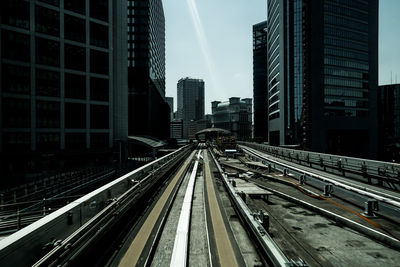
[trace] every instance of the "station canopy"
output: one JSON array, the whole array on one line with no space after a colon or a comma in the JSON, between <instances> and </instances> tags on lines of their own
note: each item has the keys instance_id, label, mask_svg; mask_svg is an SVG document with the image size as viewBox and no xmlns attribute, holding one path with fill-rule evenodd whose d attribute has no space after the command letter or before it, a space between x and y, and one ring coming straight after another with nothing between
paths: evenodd
<instances>
[{"instance_id":1,"label":"station canopy","mask_svg":"<svg viewBox=\"0 0 400 267\"><path fill-rule=\"evenodd\" d=\"M196 139L199 139L199 135L200 135L204 134L206 137L209 136L228 135L231 135L231 132L228 130L220 128L208 128L197 132L195 135Z\"/></svg>"}]
</instances>

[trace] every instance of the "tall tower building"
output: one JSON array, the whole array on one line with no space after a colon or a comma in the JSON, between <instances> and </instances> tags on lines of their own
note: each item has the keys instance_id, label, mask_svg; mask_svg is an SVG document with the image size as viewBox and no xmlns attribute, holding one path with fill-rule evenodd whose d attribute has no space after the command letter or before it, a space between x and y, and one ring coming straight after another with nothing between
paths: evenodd
<instances>
[{"instance_id":1,"label":"tall tower building","mask_svg":"<svg viewBox=\"0 0 400 267\"><path fill-rule=\"evenodd\" d=\"M253 88L254 110L254 138L260 138L265 141L269 140L268 139L268 83L267 61L268 57L267 42L267 21L266 21L253 25Z\"/></svg>"},{"instance_id":2,"label":"tall tower building","mask_svg":"<svg viewBox=\"0 0 400 267\"><path fill-rule=\"evenodd\" d=\"M0 4L1 15L0 50L1 63L0 90L0 133L1 177L6 177L10 174L57 170L63 166L68 167L71 162L83 162L90 159L95 160L110 156L115 143L127 141L127 62L120 58L126 58L126 0L38 1L2 0Z\"/></svg>"},{"instance_id":3,"label":"tall tower building","mask_svg":"<svg viewBox=\"0 0 400 267\"><path fill-rule=\"evenodd\" d=\"M128 81L129 93L128 97L129 101L129 135L147 135L162 138L169 138L170 111L165 99L165 21L162 0L128 0Z\"/></svg>"},{"instance_id":4,"label":"tall tower building","mask_svg":"<svg viewBox=\"0 0 400 267\"><path fill-rule=\"evenodd\" d=\"M170 120L172 121L174 118L174 98L172 97L166 97L166 101L170 109Z\"/></svg>"},{"instance_id":5,"label":"tall tower building","mask_svg":"<svg viewBox=\"0 0 400 267\"><path fill-rule=\"evenodd\" d=\"M200 79L184 78L178 81L177 88L177 114L178 118L183 120L183 138L188 138L188 126L190 121L195 121L203 119L205 114L204 110L205 104L204 99L204 81Z\"/></svg>"},{"instance_id":6,"label":"tall tower building","mask_svg":"<svg viewBox=\"0 0 400 267\"><path fill-rule=\"evenodd\" d=\"M379 138L380 158L381 160L392 161L400 162L400 92L400 84L390 84L386 85L379 86L379 100L378 104L379 112Z\"/></svg>"},{"instance_id":7,"label":"tall tower building","mask_svg":"<svg viewBox=\"0 0 400 267\"><path fill-rule=\"evenodd\" d=\"M313 0L269 0L268 5L268 40L269 142L274 145L298 145L308 150L374 158L377 154L377 93L378 35L378 0L363 1Z\"/></svg>"}]
</instances>

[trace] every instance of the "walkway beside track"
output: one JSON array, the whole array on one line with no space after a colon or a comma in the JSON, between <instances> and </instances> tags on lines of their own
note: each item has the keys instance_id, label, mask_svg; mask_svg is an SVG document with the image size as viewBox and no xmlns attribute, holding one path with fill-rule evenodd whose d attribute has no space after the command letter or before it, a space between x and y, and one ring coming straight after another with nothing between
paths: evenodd
<instances>
[{"instance_id":1,"label":"walkway beside track","mask_svg":"<svg viewBox=\"0 0 400 267\"><path fill-rule=\"evenodd\" d=\"M128 267L137 265L140 259L141 254L144 249L149 238L152 233L160 214L162 211L173 190L177 184L181 176L183 175L187 165L190 164L194 151L191 156L184 163L173 178L155 205L143 224L130 246L125 254L121 260L119 266L124 266Z\"/></svg>"},{"instance_id":2,"label":"walkway beside track","mask_svg":"<svg viewBox=\"0 0 400 267\"><path fill-rule=\"evenodd\" d=\"M210 167L210 163L208 153L204 153L204 159L206 187L208 202L212 225L215 240L216 244L219 262L221 266L228 266L230 267L239 266L233 247L229 238L227 230L222 216L220 207L217 198L212 178Z\"/></svg>"}]
</instances>

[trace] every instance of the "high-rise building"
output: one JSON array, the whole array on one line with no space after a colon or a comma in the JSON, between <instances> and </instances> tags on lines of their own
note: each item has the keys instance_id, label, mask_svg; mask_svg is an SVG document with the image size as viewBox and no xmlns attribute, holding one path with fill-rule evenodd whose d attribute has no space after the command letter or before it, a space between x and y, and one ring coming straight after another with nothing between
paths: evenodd
<instances>
[{"instance_id":1,"label":"high-rise building","mask_svg":"<svg viewBox=\"0 0 400 267\"><path fill-rule=\"evenodd\" d=\"M116 142L127 142L127 60L121 60L127 57L126 26L126 0L84 0L80 1L66 0L42 1L2 0L0 4L1 16L1 61L0 106L1 110L0 127L1 176L6 178L10 174L56 170L63 166L68 167L70 162L109 157Z\"/></svg>"},{"instance_id":2,"label":"high-rise building","mask_svg":"<svg viewBox=\"0 0 400 267\"><path fill-rule=\"evenodd\" d=\"M170 112L169 107L165 100L165 21L162 0L128 0L128 81L129 93L128 97L129 101L129 135L146 135L161 138L168 138L170 134L169 128L170 118Z\"/></svg>"},{"instance_id":3,"label":"high-rise building","mask_svg":"<svg viewBox=\"0 0 400 267\"><path fill-rule=\"evenodd\" d=\"M183 138L189 138L188 132L189 122L192 121L197 121L203 119L205 114L204 109L205 104L204 99L204 81L200 79L185 78L178 80L177 89L177 114L178 118L183 120Z\"/></svg>"},{"instance_id":4,"label":"high-rise building","mask_svg":"<svg viewBox=\"0 0 400 267\"><path fill-rule=\"evenodd\" d=\"M268 0L268 55L269 141L271 145L298 145L303 148L316 151L374 158L377 154L377 112L378 4L377 0L360 1L316 0Z\"/></svg>"},{"instance_id":5,"label":"high-rise building","mask_svg":"<svg viewBox=\"0 0 400 267\"><path fill-rule=\"evenodd\" d=\"M239 97L231 97L227 102L213 101L212 104L212 124L213 128L221 128L230 131L232 135L236 137L239 140L245 141L251 138L252 118L252 98L246 98L241 100Z\"/></svg>"},{"instance_id":6,"label":"high-rise building","mask_svg":"<svg viewBox=\"0 0 400 267\"><path fill-rule=\"evenodd\" d=\"M170 120L172 121L174 118L174 98L172 97L166 97L166 101L170 109Z\"/></svg>"},{"instance_id":7,"label":"high-rise building","mask_svg":"<svg viewBox=\"0 0 400 267\"><path fill-rule=\"evenodd\" d=\"M266 141L268 140L268 75L267 68L268 60L267 39L267 21L266 21L253 25L253 89L254 111L254 138Z\"/></svg>"},{"instance_id":8,"label":"high-rise building","mask_svg":"<svg viewBox=\"0 0 400 267\"><path fill-rule=\"evenodd\" d=\"M396 162L400 162L400 84L393 84L387 85L379 86L379 100L378 105L379 113L379 125L380 133L379 139L381 142L379 143L380 151L380 159L390 161L395 160Z\"/></svg>"}]
</instances>

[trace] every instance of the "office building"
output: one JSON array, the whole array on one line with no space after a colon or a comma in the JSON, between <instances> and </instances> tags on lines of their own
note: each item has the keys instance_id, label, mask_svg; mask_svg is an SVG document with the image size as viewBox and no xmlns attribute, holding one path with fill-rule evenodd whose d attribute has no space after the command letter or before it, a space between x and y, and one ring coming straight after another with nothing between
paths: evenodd
<instances>
[{"instance_id":1,"label":"office building","mask_svg":"<svg viewBox=\"0 0 400 267\"><path fill-rule=\"evenodd\" d=\"M264 141L268 140L268 80L267 63L268 65L267 57L268 53L267 46L267 21L266 21L253 25L253 89L254 111L254 136L257 140Z\"/></svg>"},{"instance_id":2,"label":"office building","mask_svg":"<svg viewBox=\"0 0 400 267\"><path fill-rule=\"evenodd\" d=\"M183 120L183 138L189 138L189 122L203 119L205 113L204 110L205 103L204 102L204 81L200 79L185 78L178 80L177 89L177 117Z\"/></svg>"},{"instance_id":3,"label":"office building","mask_svg":"<svg viewBox=\"0 0 400 267\"><path fill-rule=\"evenodd\" d=\"M400 162L400 84L393 84L387 85L379 86L379 100L378 105L379 113L379 124L380 134L379 138L380 142L379 144L380 150L380 159L388 161L393 161Z\"/></svg>"},{"instance_id":4,"label":"office building","mask_svg":"<svg viewBox=\"0 0 400 267\"><path fill-rule=\"evenodd\" d=\"M166 101L170 109L170 120L172 121L174 118L174 98L172 97L166 97Z\"/></svg>"},{"instance_id":5,"label":"office building","mask_svg":"<svg viewBox=\"0 0 400 267\"><path fill-rule=\"evenodd\" d=\"M183 123L182 119L175 119L171 121L170 126L170 137L176 139L183 139Z\"/></svg>"},{"instance_id":6,"label":"office building","mask_svg":"<svg viewBox=\"0 0 400 267\"><path fill-rule=\"evenodd\" d=\"M39 1L1 0L1 63L0 104L1 112L0 125L1 177L22 173L35 173L45 170L49 172L66 168L91 160L95 161L110 157L114 145L118 148L127 140L127 82L126 1L122 0L75 1L69 0Z\"/></svg>"},{"instance_id":7,"label":"office building","mask_svg":"<svg viewBox=\"0 0 400 267\"><path fill-rule=\"evenodd\" d=\"M212 128L221 128L230 131L232 135L236 137L239 140L245 141L251 138L252 116L252 99L248 98L242 99L242 100L238 97L231 97L227 102L213 101L212 104Z\"/></svg>"},{"instance_id":8,"label":"office building","mask_svg":"<svg viewBox=\"0 0 400 267\"><path fill-rule=\"evenodd\" d=\"M169 126L170 122L170 110L165 98L165 21L162 0L128 0L128 81L129 93L128 97L129 101L129 135L143 135L152 136L160 138L168 138L170 134Z\"/></svg>"},{"instance_id":9,"label":"office building","mask_svg":"<svg viewBox=\"0 0 400 267\"><path fill-rule=\"evenodd\" d=\"M268 72L269 142L273 145L294 145L305 149L322 152L373 158L377 156L377 106L378 22L378 0L361 1L313 0L309 1L301 0L290 1L276 0L268 0Z\"/></svg>"}]
</instances>

